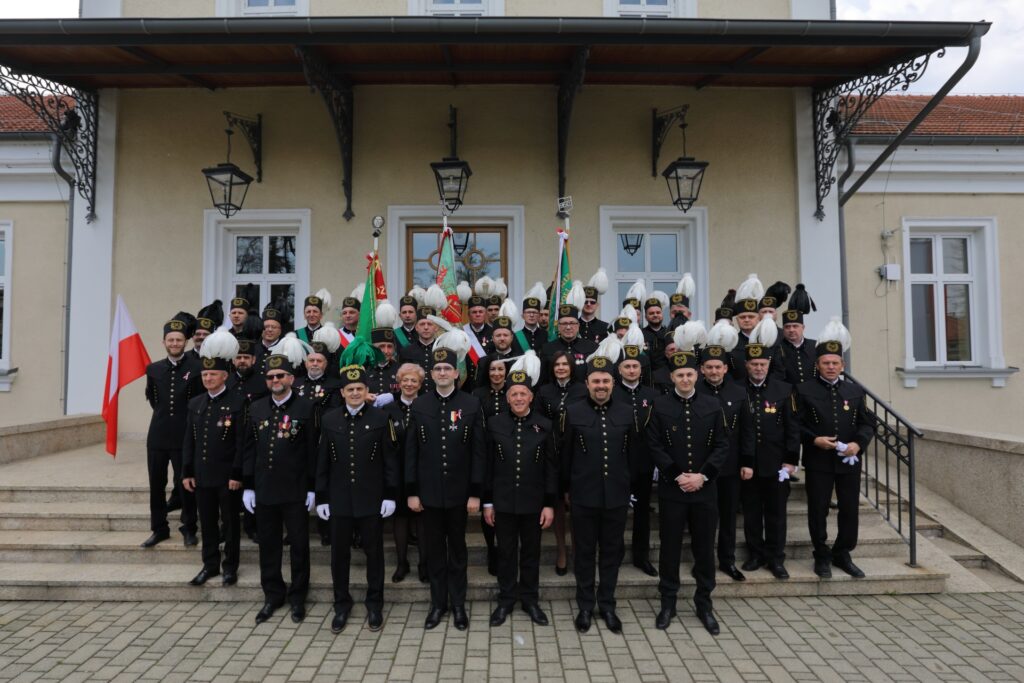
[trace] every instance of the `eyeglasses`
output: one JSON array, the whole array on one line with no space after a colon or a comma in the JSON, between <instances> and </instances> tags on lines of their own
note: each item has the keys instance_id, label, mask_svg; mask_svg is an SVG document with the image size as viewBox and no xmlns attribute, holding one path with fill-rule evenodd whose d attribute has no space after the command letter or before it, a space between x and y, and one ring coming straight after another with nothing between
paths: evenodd
<instances>
[{"instance_id":1,"label":"eyeglasses","mask_svg":"<svg viewBox=\"0 0 1024 683\"><path fill-rule=\"evenodd\" d=\"M586 304L584 305L596 305L597 301L593 299L586 299L584 303Z\"/></svg>"},{"instance_id":2,"label":"eyeglasses","mask_svg":"<svg viewBox=\"0 0 1024 683\"><path fill-rule=\"evenodd\" d=\"M575 320L571 321L559 321L558 325L568 327L574 326L578 326L579 322Z\"/></svg>"},{"instance_id":3,"label":"eyeglasses","mask_svg":"<svg viewBox=\"0 0 1024 683\"><path fill-rule=\"evenodd\" d=\"M285 373L277 373L279 374L266 375L266 379L269 381L279 381L284 379L288 375Z\"/></svg>"}]
</instances>

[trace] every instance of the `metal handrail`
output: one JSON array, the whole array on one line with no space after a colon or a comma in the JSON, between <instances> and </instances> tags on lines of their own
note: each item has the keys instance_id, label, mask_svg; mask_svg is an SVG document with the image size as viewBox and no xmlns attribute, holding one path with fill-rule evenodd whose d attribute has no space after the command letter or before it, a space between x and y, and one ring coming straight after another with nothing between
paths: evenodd
<instances>
[{"instance_id":1,"label":"metal handrail","mask_svg":"<svg viewBox=\"0 0 1024 683\"><path fill-rule=\"evenodd\" d=\"M845 378L863 389L867 398L865 407L875 423L874 437L863 453L863 483L862 492L869 502L909 545L909 566L917 567L915 472L915 439L924 437L924 433L896 411L884 400L850 375L846 373Z\"/></svg>"}]
</instances>

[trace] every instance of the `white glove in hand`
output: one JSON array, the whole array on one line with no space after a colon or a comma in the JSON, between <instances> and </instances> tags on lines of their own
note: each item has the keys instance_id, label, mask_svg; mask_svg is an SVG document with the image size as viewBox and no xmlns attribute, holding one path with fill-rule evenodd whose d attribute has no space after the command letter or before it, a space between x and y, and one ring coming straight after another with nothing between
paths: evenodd
<instances>
[{"instance_id":1,"label":"white glove in hand","mask_svg":"<svg viewBox=\"0 0 1024 683\"><path fill-rule=\"evenodd\" d=\"M382 407L394 402L394 398L393 394L389 393L384 393L379 395L378 395L373 405L376 407Z\"/></svg>"},{"instance_id":2,"label":"white glove in hand","mask_svg":"<svg viewBox=\"0 0 1024 683\"><path fill-rule=\"evenodd\" d=\"M778 480L780 483L790 479L790 474L787 469L784 467L779 470L778 475Z\"/></svg>"},{"instance_id":3,"label":"white glove in hand","mask_svg":"<svg viewBox=\"0 0 1024 683\"><path fill-rule=\"evenodd\" d=\"M380 514L381 514L382 518L386 518L390 516L394 513L396 509L396 505L395 501L391 500L383 500L382 502Z\"/></svg>"},{"instance_id":4,"label":"white glove in hand","mask_svg":"<svg viewBox=\"0 0 1024 683\"><path fill-rule=\"evenodd\" d=\"M859 460L856 455L850 455L842 459L843 463L851 466L856 465Z\"/></svg>"},{"instance_id":5,"label":"white glove in hand","mask_svg":"<svg viewBox=\"0 0 1024 683\"><path fill-rule=\"evenodd\" d=\"M251 489L244 489L242 499L243 505L247 511L254 514L254 510L256 503L255 491Z\"/></svg>"},{"instance_id":6,"label":"white glove in hand","mask_svg":"<svg viewBox=\"0 0 1024 683\"><path fill-rule=\"evenodd\" d=\"M839 454L845 453L848 447L848 444L837 440L836 445L836 449Z\"/></svg>"},{"instance_id":7,"label":"white glove in hand","mask_svg":"<svg viewBox=\"0 0 1024 683\"><path fill-rule=\"evenodd\" d=\"M316 511L319 518L325 521L328 521L330 517L330 508L329 504L324 504L316 506Z\"/></svg>"},{"instance_id":8,"label":"white glove in hand","mask_svg":"<svg viewBox=\"0 0 1024 683\"><path fill-rule=\"evenodd\" d=\"M313 511L315 504L316 497L314 492L310 491L307 494L305 503L308 511Z\"/></svg>"}]
</instances>

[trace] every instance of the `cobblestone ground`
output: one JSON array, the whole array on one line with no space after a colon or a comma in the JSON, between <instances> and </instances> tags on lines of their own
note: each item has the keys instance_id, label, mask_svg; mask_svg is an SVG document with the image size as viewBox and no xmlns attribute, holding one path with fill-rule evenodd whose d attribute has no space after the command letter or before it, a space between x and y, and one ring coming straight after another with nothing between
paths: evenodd
<instances>
[{"instance_id":1,"label":"cobblestone ground","mask_svg":"<svg viewBox=\"0 0 1024 683\"><path fill-rule=\"evenodd\" d=\"M450 624L424 632L425 606L395 605L388 609L384 631L375 635L361 626L362 610L357 609L343 634L331 635L328 605L311 605L305 623L295 626L283 610L258 628L252 620L259 605L220 603L0 603L0 680L116 681L146 679L169 681L400 681L404 680L541 681L743 681L1024 680L1024 594L946 594L942 595L718 600L715 607L724 632L717 638L710 637L688 613L665 633L652 627L656 603L638 599L620 604L625 636L610 635L597 620L589 635L579 636L573 628L570 602L544 603L554 626L534 627L520 611L501 628L487 628L488 604L472 604L470 631L460 633Z\"/></svg>"}]
</instances>

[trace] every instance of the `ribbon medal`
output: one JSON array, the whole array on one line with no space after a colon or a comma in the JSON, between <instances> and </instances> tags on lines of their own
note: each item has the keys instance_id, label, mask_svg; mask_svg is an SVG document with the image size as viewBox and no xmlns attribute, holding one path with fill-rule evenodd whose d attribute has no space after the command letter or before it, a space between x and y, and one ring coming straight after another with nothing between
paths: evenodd
<instances>
[{"instance_id":1,"label":"ribbon medal","mask_svg":"<svg viewBox=\"0 0 1024 683\"><path fill-rule=\"evenodd\" d=\"M461 419L462 415L462 409L455 411L450 411L450 424L449 428L451 431L455 431L458 429L457 422Z\"/></svg>"},{"instance_id":2,"label":"ribbon medal","mask_svg":"<svg viewBox=\"0 0 1024 683\"><path fill-rule=\"evenodd\" d=\"M844 400L843 410L845 411L849 411L850 409L848 400Z\"/></svg>"}]
</instances>

